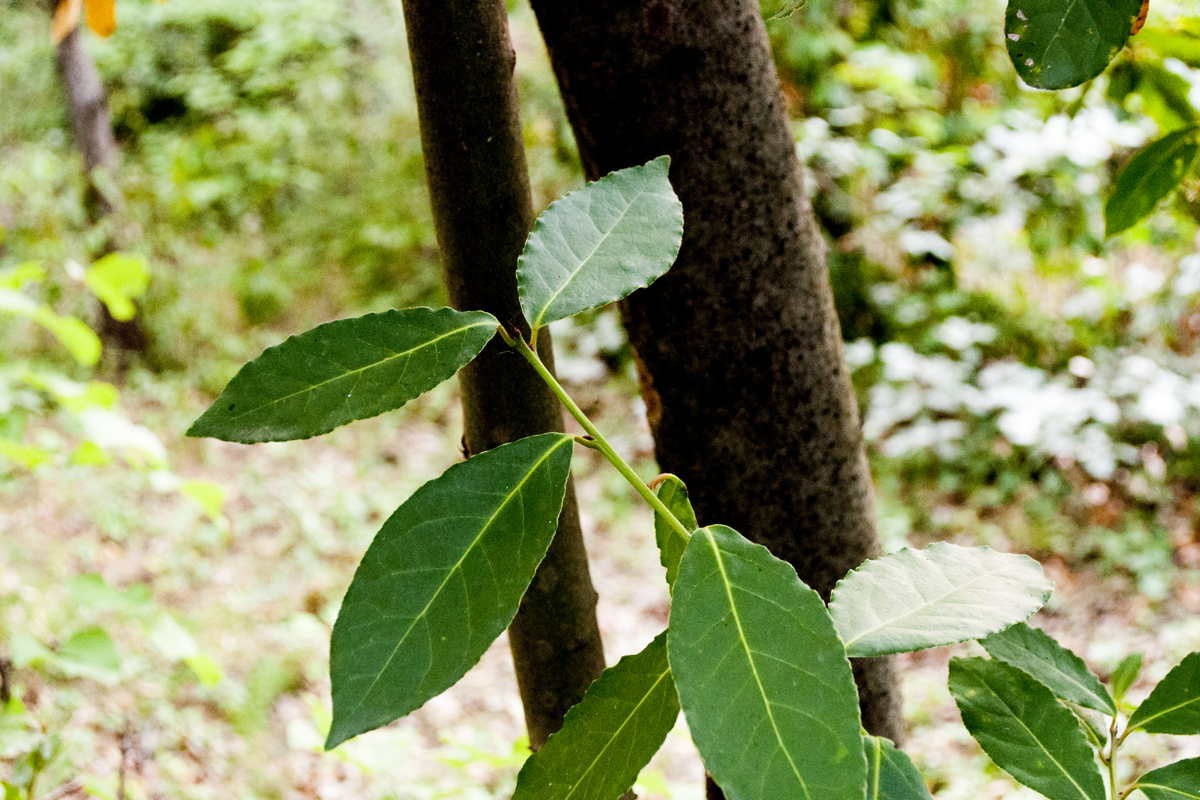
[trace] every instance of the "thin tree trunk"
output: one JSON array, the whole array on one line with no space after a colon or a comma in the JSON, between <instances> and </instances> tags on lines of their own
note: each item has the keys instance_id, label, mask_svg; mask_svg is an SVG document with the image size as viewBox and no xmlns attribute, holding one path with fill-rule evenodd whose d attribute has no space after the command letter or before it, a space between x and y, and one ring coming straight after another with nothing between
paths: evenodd
<instances>
[{"instance_id":1,"label":"thin tree trunk","mask_svg":"<svg viewBox=\"0 0 1200 800\"><path fill-rule=\"evenodd\" d=\"M86 203L89 219L95 224L113 215L119 202L112 194L111 181L97 179L101 173L115 169L119 154L113 134L106 93L94 63L84 44L82 28L76 27L59 42L56 48L56 58L62 84L66 95L74 139L82 155L88 183ZM102 304L100 333L105 342L114 345L124 352L143 352L146 347L145 333L136 320L123 321L114 319ZM111 237L101 250L110 252L117 248Z\"/></svg>"},{"instance_id":2,"label":"thin tree trunk","mask_svg":"<svg viewBox=\"0 0 1200 800\"><path fill-rule=\"evenodd\" d=\"M673 157L671 178L685 208L684 247L671 273L622 304L626 325L637 354L660 466L686 480L702 522L731 524L794 565L803 579L826 596L841 575L878 551L870 477L826 269L825 247L806 197L758 0L532 0L557 76L587 174L592 178L667 153ZM865 724L872 731L896 738L901 728L891 663L885 659L856 663Z\"/></svg>"},{"instance_id":3,"label":"thin tree trunk","mask_svg":"<svg viewBox=\"0 0 1200 800\"><path fill-rule=\"evenodd\" d=\"M505 323L523 325L516 288L515 264L533 219L513 76L514 58L503 0L404 0L426 169L446 278L452 302L458 308L487 310ZM569 486L557 535L509 632L531 745L537 749L560 725L563 717L605 666L595 612L596 595L590 577L573 488ZM562 413L557 401L520 357L496 341L462 373L466 451L476 453L520 437L562 428ZM550 339L545 337L538 348L543 359L552 359Z\"/></svg>"}]
</instances>

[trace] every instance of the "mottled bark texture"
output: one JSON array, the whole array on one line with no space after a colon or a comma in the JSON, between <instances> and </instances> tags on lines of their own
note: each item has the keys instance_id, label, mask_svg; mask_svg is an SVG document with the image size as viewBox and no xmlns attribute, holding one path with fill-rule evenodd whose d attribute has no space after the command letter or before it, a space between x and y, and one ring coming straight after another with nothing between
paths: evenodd
<instances>
[{"instance_id":1,"label":"mottled bark texture","mask_svg":"<svg viewBox=\"0 0 1200 800\"><path fill-rule=\"evenodd\" d=\"M487 310L505 323L522 325L514 267L533 218L513 77L514 59L503 0L404 0L428 181L450 297L456 308ZM573 489L570 485L555 539L509 632L530 740L535 749L560 726L564 714L605 667L595 612L596 595L591 581ZM496 339L462 374L466 451L476 453L520 437L562 428L562 413L556 399L521 358ZM544 336L538 351L548 365L552 359L550 337Z\"/></svg>"},{"instance_id":2,"label":"mottled bark texture","mask_svg":"<svg viewBox=\"0 0 1200 800\"><path fill-rule=\"evenodd\" d=\"M112 181L99 179L101 173L115 169L119 153L113 133L106 92L94 63L84 44L82 28L77 27L63 38L56 47L56 58L60 77L67 102L74 140L82 155L87 178L87 195L85 199L89 220L94 224L112 215L119 204L119 198L113 196ZM142 352L146 347L146 336L136 320L115 320L101 304L100 334L107 344L114 345L123 353ZM101 248L100 256L118 248L111 238ZM120 355L118 366L125 367L125 356Z\"/></svg>"},{"instance_id":3,"label":"mottled bark texture","mask_svg":"<svg viewBox=\"0 0 1200 800\"><path fill-rule=\"evenodd\" d=\"M825 247L806 197L758 0L532 0L590 179L665 153L672 156L671 178L686 210L681 256L667 276L622 304L626 325L638 357L660 468L679 474L687 483L701 522L730 524L793 564L803 579L826 596L842 574L877 552L871 482L826 269ZM891 662L877 660L857 665L866 728L896 738L900 723Z\"/></svg>"}]
</instances>

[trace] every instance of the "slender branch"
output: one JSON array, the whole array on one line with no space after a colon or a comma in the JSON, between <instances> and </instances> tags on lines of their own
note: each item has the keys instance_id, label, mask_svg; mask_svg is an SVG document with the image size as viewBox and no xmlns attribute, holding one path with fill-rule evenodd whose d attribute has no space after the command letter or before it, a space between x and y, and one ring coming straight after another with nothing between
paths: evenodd
<instances>
[{"instance_id":1,"label":"slender branch","mask_svg":"<svg viewBox=\"0 0 1200 800\"><path fill-rule=\"evenodd\" d=\"M1116 762L1120 745L1124 737L1118 735L1118 716L1114 714L1109 729L1109 740L1110 744L1107 758L1101 752L1101 759L1106 764L1110 791L1110 799L1115 800L1122 800L1129 792L1121 792L1118 787Z\"/></svg>"},{"instance_id":2,"label":"slender branch","mask_svg":"<svg viewBox=\"0 0 1200 800\"><path fill-rule=\"evenodd\" d=\"M651 507L657 513L665 519L674 531L686 541L692 533L671 511L647 484L615 450L606 438L570 396L523 338L509 336L502 328L501 336L521 354L591 438L588 446L600 452Z\"/></svg>"}]
</instances>

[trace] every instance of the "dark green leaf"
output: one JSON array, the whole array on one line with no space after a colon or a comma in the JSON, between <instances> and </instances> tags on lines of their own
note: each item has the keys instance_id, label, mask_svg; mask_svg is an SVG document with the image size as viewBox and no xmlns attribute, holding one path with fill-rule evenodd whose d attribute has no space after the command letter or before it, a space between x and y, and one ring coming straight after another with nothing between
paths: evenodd
<instances>
[{"instance_id":1,"label":"dark green leaf","mask_svg":"<svg viewBox=\"0 0 1200 800\"><path fill-rule=\"evenodd\" d=\"M1124 658L1113 671L1110 680L1113 695L1118 703L1123 700L1128 690L1136 680L1141 670L1143 659L1141 653L1134 653Z\"/></svg>"},{"instance_id":2,"label":"dark green leaf","mask_svg":"<svg viewBox=\"0 0 1200 800\"><path fill-rule=\"evenodd\" d=\"M659 514L655 514L655 533L660 555L660 560L667 572L666 578L669 584L673 585L678 572L678 565L688 541ZM686 487L677 476L668 474L662 478L656 490L657 495L680 522L691 531L698 527L696 515L691 505Z\"/></svg>"},{"instance_id":3,"label":"dark green leaf","mask_svg":"<svg viewBox=\"0 0 1200 800\"><path fill-rule=\"evenodd\" d=\"M867 657L922 649L983 637L1027 618L1044 604L1052 588L1039 563L1026 556L996 552L988 548L968 548L946 543L935 543L922 550L906 549L866 562L846 575L834 588L829 609L850 657Z\"/></svg>"},{"instance_id":4,"label":"dark green leaf","mask_svg":"<svg viewBox=\"0 0 1200 800\"><path fill-rule=\"evenodd\" d=\"M800 581L792 567L727 527L717 525L698 529L687 544L673 591L668 642L669 659L687 722L708 770L728 795L742 800L862 800L866 775L856 690L848 660L819 595Z\"/></svg>"},{"instance_id":5,"label":"dark green leaf","mask_svg":"<svg viewBox=\"0 0 1200 800\"><path fill-rule=\"evenodd\" d=\"M520 601L552 539L563 500L570 463L572 438L551 432L522 439L471 458L421 487L384 524L361 562L343 602L332 635L330 668L333 697L333 720L327 748L407 714L457 681L477 660L514 617Z\"/></svg>"},{"instance_id":6,"label":"dark green leaf","mask_svg":"<svg viewBox=\"0 0 1200 800\"><path fill-rule=\"evenodd\" d=\"M1127 229L1150 214L1161 201L1176 188L1193 167L1200 152L1197 135L1200 128L1190 126L1171 133L1140 150L1121 171L1105 207L1106 235L1113 235Z\"/></svg>"},{"instance_id":7,"label":"dark green leaf","mask_svg":"<svg viewBox=\"0 0 1200 800\"><path fill-rule=\"evenodd\" d=\"M1128 728L1133 729L1140 728L1148 732L1170 734L1200 734L1200 651L1189 655L1178 665L1169 672L1131 716Z\"/></svg>"},{"instance_id":8,"label":"dark green leaf","mask_svg":"<svg viewBox=\"0 0 1200 800\"><path fill-rule=\"evenodd\" d=\"M1200 757L1180 761L1146 773L1137 780L1135 786L1143 792L1149 800L1200 800Z\"/></svg>"},{"instance_id":9,"label":"dark green leaf","mask_svg":"<svg viewBox=\"0 0 1200 800\"><path fill-rule=\"evenodd\" d=\"M535 329L562 318L621 299L637 289L649 285L669 269L680 249L684 213L668 179L669 157L663 156L640 166L619 170L554 202L539 217L519 259L517 273L521 305L526 318Z\"/></svg>"},{"instance_id":10,"label":"dark green leaf","mask_svg":"<svg viewBox=\"0 0 1200 800\"><path fill-rule=\"evenodd\" d=\"M864 751L867 759L868 777L866 800L932 800L921 776L907 755L898 749L887 739L868 735L864 737Z\"/></svg>"},{"instance_id":11,"label":"dark green leaf","mask_svg":"<svg viewBox=\"0 0 1200 800\"><path fill-rule=\"evenodd\" d=\"M1049 689L1059 698L1110 715L1117 713L1115 703L1098 678L1092 674L1082 660L1043 631L1019 623L981 641L982 646L994 658L1023 671Z\"/></svg>"},{"instance_id":12,"label":"dark green leaf","mask_svg":"<svg viewBox=\"0 0 1200 800\"><path fill-rule=\"evenodd\" d=\"M240 370L210 408L193 424L188 434L246 443L309 438L329 431L341 425L396 409L455 374L463 366L472 360L495 334L498 322L485 312L461 312L450 309L415 308L374 314L324 324L267 350Z\"/></svg>"},{"instance_id":13,"label":"dark green leaf","mask_svg":"<svg viewBox=\"0 0 1200 800\"><path fill-rule=\"evenodd\" d=\"M589 688L583 699L569 711L560 730L552 736L541 749L529 758L519 774L514 800L618 800L634 783L640 771L659 748L678 716L679 705L667 660L666 637L663 633L640 653L625 658L607 670Z\"/></svg>"},{"instance_id":14,"label":"dark green leaf","mask_svg":"<svg viewBox=\"0 0 1200 800\"><path fill-rule=\"evenodd\" d=\"M1001 662L975 658L956 658L950 662L949 687L960 710L965 726L993 761L1020 782L1052 800L1105 800L1105 788L1091 748L1072 713L1057 701L1049 690L1022 671Z\"/></svg>"},{"instance_id":15,"label":"dark green leaf","mask_svg":"<svg viewBox=\"0 0 1200 800\"><path fill-rule=\"evenodd\" d=\"M1081 84L1102 72L1124 46L1130 35L1132 23L1141 8L1141 0L1009 0L1006 15L1006 38L1009 55L1020 77L1031 86L1043 89L1060 89Z\"/></svg>"}]
</instances>

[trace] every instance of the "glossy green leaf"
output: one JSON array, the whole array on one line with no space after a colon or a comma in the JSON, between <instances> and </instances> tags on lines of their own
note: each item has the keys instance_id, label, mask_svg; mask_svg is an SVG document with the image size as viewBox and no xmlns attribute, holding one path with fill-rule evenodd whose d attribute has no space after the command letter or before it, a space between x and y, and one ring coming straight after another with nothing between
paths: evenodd
<instances>
[{"instance_id":1,"label":"glossy green leaf","mask_svg":"<svg viewBox=\"0 0 1200 800\"><path fill-rule=\"evenodd\" d=\"M1200 734L1200 651L1189 655L1169 672L1131 716L1128 727L1132 729L1141 729L1153 733L1176 734Z\"/></svg>"},{"instance_id":2,"label":"glossy green leaf","mask_svg":"<svg viewBox=\"0 0 1200 800\"><path fill-rule=\"evenodd\" d=\"M970 548L938 542L922 550L905 549L864 563L836 584L829 608L849 655L856 658L924 649L987 636L1029 617L1043 605L1053 588L1038 562L1025 556L997 552L987 548Z\"/></svg>"},{"instance_id":3,"label":"glossy green leaf","mask_svg":"<svg viewBox=\"0 0 1200 800\"><path fill-rule=\"evenodd\" d=\"M1119 704L1123 699L1128 690L1135 682L1142 668L1143 656L1139 653L1134 653L1124 658L1113 671L1110 677L1110 681L1113 695Z\"/></svg>"},{"instance_id":4,"label":"glossy green leaf","mask_svg":"<svg viewBox=\"0 0 1200 800\"><path fill-rule=\"evenodd\" d=\"M1143 792L1149 800L1200 800L1200 758L1190 758L1151 771L1141 776L1134 785Z\"/></svg>"},{"instance_id":5,"label":"glossy green leaf","mask_svg":"<svg viewBox=\"0 0 1200 800\"><path fill-rule=\"evenodd\" d=\"M330 660L334 716L326 747L331 748L349 738L403 716L459 680L514 617L519 603L551 541L563 501L573 439L565 434L551 433L526 438L477 455L424 485L393 513L371 543L347 592L333 630Z\"/></svg>"},{"instance_id":6,"label":"glossy green leaf","mask_svg":"<svg viewBox=\"0 0 1200 800\"><path fill-rule=\"evenodd\" d=\"M1124 46L1130 35L1132 23L1141 8L1141 0L1009 0L1006 15L1006 39L1009 55L1020 77L1030 86L1043 89L1060 89L1081 84L1101 73Z\"/></svg>"},{"instance_id":7,"label":"glossy green leaf","mask_svg":"<svg viewBox=\"0 0 1200 800\"><path fill-rule=\"evenodd\" d=\"M1058 698L1111 716L1116 713L1115 703L1100 681L1077 655L1061 645L1045 632L1019 623L984 639L980 643L992 657L1023 671L1049 689Z\"/></svg>"},{"instance_id":8,"label":"glossy green leaf","mask_svg":"<svg viewBox=\"0 0 1200 800\"><path fill-rule=\"evenodd\" d=\"M708 771L729 796L744 800L862 800L867 773L860 731L857 692L846 656L819 595L800 581L792 567L728 527L716 525L696 530L685 550L673 591L668 640L669 660L688 725Z\"/></svg>"},{"instance_id":9,"label":"glossy green leaf","mask_svg":"<svg viewBox=\"0 0 1200 800\"><path fill-rule=\"evenodd\" d=\"M1200 128L1190 126L1173 132L1140 150L1120 172L1105 207L1106 235L1113 235L1129 228L1150 214L1162 200L1174 191L1194 166L1200 153L1200 144L1197 140Z\"/></svg>"},{"instance_id":10,"label":"glossy green leaf","mask_svg":"<svg viewBox=\"0 0 1200 800\"><path fill-rule=\"evenodd\" d=\"M909 758L888 739L867 735L863 741L868 773L866 800L932 800L923 779Z\"/></svg>"},{"instance_id":11,"label":"glossy green leaf","mask_svg":"<svg viewBox=\"0 0 1200 800\"><path fill-rule=\"evenodd\" d=\"M659 748L678 717L679 705L667 660L666 637L664 633L639 653L625 658L607 670L590 686L582 700L567 713L561 729L527 760L519 775L513 800L618 800L634 783L640 771Z\"/></svg>"},{"instance_id":12,"label":"glossy green leaf","mask_svg":"<svg viewBox=\"0 0 1200 800\"><path fill-rule=\"evenodd\" d=\"M660 561L665 568L668 584L673 585L677 576L679 563L688 541L661 515L656 513L655 518L655 533L660 555ZM694 530L698 527L697 518L691 504L685 484L677 476L668 474L663 477L656 489L656 494L679 521L690 530Z\"/></svg>"},{"instance_id":13,"label":"glossy green leaf","mask_svg":"<svg viewBox=\"0 0 1200 800\"><path fill-rule=\"evenodd\" d=\"M517 276L521 306L528 321L535 329L562 318L621 299L637 289L648 285L667 271L676 258L682 241L683 211L668 179L669 157L663 156L646 164L617 171L552 203L538 218L517 264Z\"/></svg>"},{"instance_id":14,"label":"glossy green leaf","mask_svg":"<svg viewBox=\"0 0 1200 800\"><path fill-rule=\"evenodd\" d=\"M497 331L497 320L483 312L461 312L447 308L413 308L374 314L324 324L269 349L241 369L208 410L192 426L188 434L245 443L299 439L322 434L347 423L396 409L455 374L478 354Z\"/></svg>"},{"instance_id":15,"label":"glossy green leaf","mask_svg":"<svg viewBox=\"0 0 1200 800\"><path fill-rule=\"evenodd\" d=\"M118 252L106 255L94 262L85 272L85 282L97 297L106 307L114 319L124 321L132 320L136 312L135 300L144 296L149 287L150 277L149 269L144 259L133 255Z\"/></svg>"},{"instance_id":16,"label":"glossy green leaf","mask_svg":"<svg viewBox=\"0 0 1200 800\"><path fill-rule=\"evenodd\" d=\"M1105 787L1091 748L1073 714L1056 700L1050 691L1021 670L998 661L975 658L956 658L950 662L949 687L961 713L964 724L992 760L1021 783L1053 800L1105 800Z\"/></svg>"}]
</instances>

